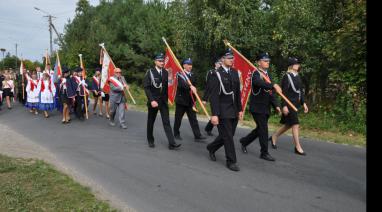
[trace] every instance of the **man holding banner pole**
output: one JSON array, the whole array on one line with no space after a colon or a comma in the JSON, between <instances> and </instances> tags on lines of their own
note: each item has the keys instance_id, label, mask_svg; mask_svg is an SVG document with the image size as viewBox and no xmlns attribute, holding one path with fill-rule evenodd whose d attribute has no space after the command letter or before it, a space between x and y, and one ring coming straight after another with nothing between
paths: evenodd
<instances>
[{"instance_id":1,"label":"man holding banner pole","mask_svg":"<svg viewBox=\"0 0 382 212\"><path fill-rule=\"evenodd\" d=\"M195 86L196 78L192 70L192 62L191 58L186 58L188 59L183 60L182 64L185 72L178 72L176 76L177 76L177 87L175 100L176 106L175 112L174 131L174 135L175 139L182 140L179 129L180 129L181 124L184 113L186 113L189 120L190 125L194 135L195 141L198 142L207 138L202 136L197 118L195 104L196 104L195 100L196 98L194 94L198 91ZM187 84L187 79L191 81L191 85Z\"/></svg>"},{"instance_id":2,"label":"man holding banner pole","mask_svg":"<svg viewBox=\"0 0 382 212\"><path fill-rule=\"evenodd\" d=\"M250 107L249 109L256 123L256 129L252 130L248 135L240 139L240 142L242 146L242 152L247 153L246 147L251 143L258 137L260 142L261 150L260 158L269 161L275 161L275 159L269 154L268 149L268 121L270 114L270 108L271 104L281 115L280 107L273 90L279 93L282 93L281 87L273 82L268 72L270 60L268 53L262 53L257 57L257 61L259 66L257 71L253 72L251 80L252 81L252 85L250 97Z\"/></svg>"}]
</instances>

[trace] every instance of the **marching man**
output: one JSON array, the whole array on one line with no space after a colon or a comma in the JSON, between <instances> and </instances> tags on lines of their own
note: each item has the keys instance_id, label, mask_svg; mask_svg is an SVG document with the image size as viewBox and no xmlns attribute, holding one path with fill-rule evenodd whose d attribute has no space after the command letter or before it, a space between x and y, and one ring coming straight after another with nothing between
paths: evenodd
<instances>
[{"instance_id":1,"label":"marching man","mask_svg":"<svg viewBox=\"0 0 382 212\"><path fill-rule=\"evenodd\" d=\"M95 73L95 74L92 78L92 90L94 99L93 114L96 115L96 108L99 101L99 107L100 107L99 111L99 115L102 116L102 105L101 92L102 90L100 86L101 79L101 75L100 68L97 67Z\"/></svg>"},{"instance_id":2,"label":"marching man","mask_svg":"<svg viewBox=\"0 0 382 212\"><path fill-rule=\"evenodd\" d=\"M129 87L126 82L125 78L122 76L122 72L121 69L117 68L114 71L114 76L109 77L110 91L110 100L109 98L111 108L110 111L110 124L111 126L115 126L114 117L115 119L116 112L118 108L118 110L120 126L122 129L127 129L127 127L125 124L125 108L127 109L126 99L125 97L124 88L129 89Z\"/></svg>"}]
</instances>

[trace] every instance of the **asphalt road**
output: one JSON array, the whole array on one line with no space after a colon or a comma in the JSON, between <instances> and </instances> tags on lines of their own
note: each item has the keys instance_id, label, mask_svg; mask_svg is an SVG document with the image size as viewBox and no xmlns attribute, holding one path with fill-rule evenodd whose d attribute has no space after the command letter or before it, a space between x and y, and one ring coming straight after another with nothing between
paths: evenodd
<instances>
[{"instance_id":1,"label":"asphalt road","mask_svg":"<svg viewBox=\"0 0 382 212\"><path fill-rule=\"evenodd\" d=\"M159 114L158 115L154 132L156 148L149 148L146 141L146 113L132 111L128 111L126 117L128 129L124 131L117 126L111 128L105 118L90 115L90 119L82 122L74 119L70 125L60 124L61 116L55 111L48 120L41 115L35 116L17 104L10 112L4 107L0 114L0 122L48 149L67 165L74 168L90 178L131 207L139 211L153 212L188 211L224 212L282 211L366 211L366 149L318 141L302 139L302 146L307 153L305 157L294 154L291 138L286 136L280 138L277 150L270 149L270 154L276 158L277 162L270 162L259 159L259 145L257 140L248 147L249 154L242 154L237 140L251 130L239 128L235 136L237 157L241 172L232 172L226 168L223 148L217 152L217 162L210 161L205 147L207 143L212 141L214 137L209 137L205 144L193 142L193 136L187 119L183 120L181 130L183 140L181 149L176 151L169 150ZM205 122L200 122L201 128L205 126ZM217 134L216 127L213 132Z\"/></svg>"}]
</instances>

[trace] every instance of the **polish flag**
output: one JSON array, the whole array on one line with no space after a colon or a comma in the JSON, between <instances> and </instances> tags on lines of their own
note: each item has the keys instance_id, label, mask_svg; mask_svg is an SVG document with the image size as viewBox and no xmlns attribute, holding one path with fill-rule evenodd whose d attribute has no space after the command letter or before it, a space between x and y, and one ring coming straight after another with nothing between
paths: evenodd
<instances>
[{"instance_id":1,"label":"polish flag","mask_svg":"<svg viewBox=\"0 0 382 212\"><path fill-rule=\"evenodd\" d=\"M102 48L101 51L102 66L101 77L101 90L102 88L103 92L108 93L110 92L110 87L108 79L112 76L114 75L114 69L116 68L111 58L107 52Z\"/></svg>"}]
</instances>

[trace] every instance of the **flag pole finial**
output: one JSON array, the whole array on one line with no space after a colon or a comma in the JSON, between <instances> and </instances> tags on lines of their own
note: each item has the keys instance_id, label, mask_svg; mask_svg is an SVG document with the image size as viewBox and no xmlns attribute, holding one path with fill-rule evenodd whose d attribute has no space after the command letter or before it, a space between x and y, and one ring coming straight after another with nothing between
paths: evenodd
<instances>
[{"instance_id":1,"label":"flag pole finial","mask_svg":"<svg viewBox=\"0 0 382 212\"><path fill-rule=\"evenodd\" d=\"M224 38L223 42L224 42L226 46L230 46L231 45L226 38L225 40Z\"/></svg>"}]
</instances>

